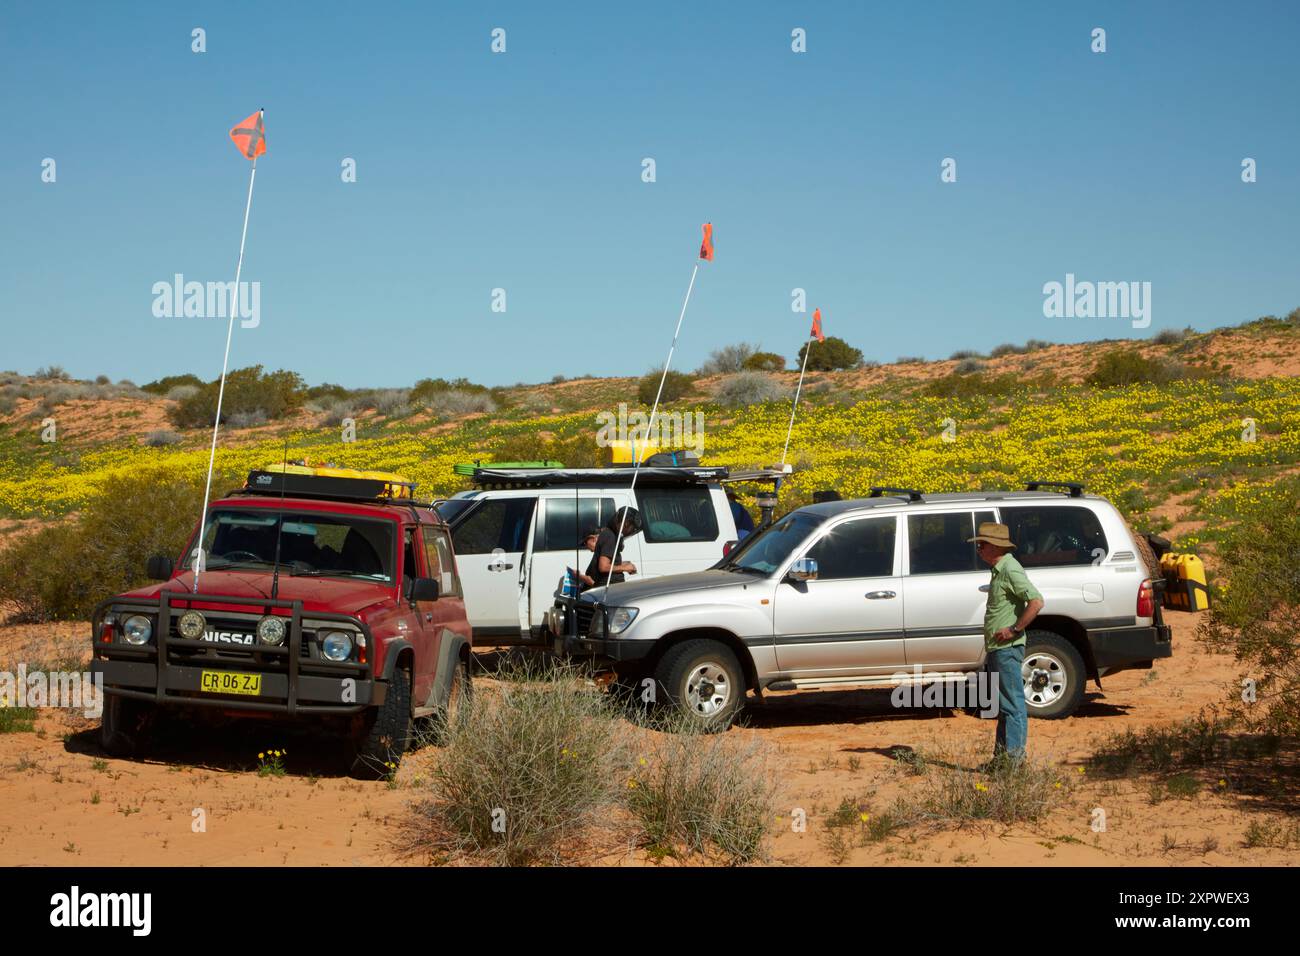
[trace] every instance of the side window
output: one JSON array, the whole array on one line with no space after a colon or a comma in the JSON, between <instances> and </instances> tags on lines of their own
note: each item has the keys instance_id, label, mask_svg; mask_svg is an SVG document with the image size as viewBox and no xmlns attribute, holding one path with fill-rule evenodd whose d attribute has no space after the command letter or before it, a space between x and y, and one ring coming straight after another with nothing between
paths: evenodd
<instances>
[{"instance_id":1,"label":"side window","mask_svg":"<svg viewBox=\"0 0 1300 956\"><path fill-rule=\"evenodd\" d=\"M463 555L489 554L499 547L504 553L521 553L526 545L532 515L537 499L533 497L493 499L483 502L452 531L457 554Z\"/></svg>"},{"instance_id":2,"label":"side window","mask_svg":"<svg viewBox=\"0 0 1300 956\"><path fill-rule=\"evenodd\" d=\"M1096 514L1088 508L1073 506L1043 507L1002 507L1003 520L1008 526L1011 538L1017 546L1013 553L1025 568L1038 567L1088 565L1109 553L1108 543Z\"/></svg>"},{"instance_id":3,"label":"side window","mask_svg":"<svg viewBox=\"0 0 1300 956\"><path fill-rule=\"evenodd\" d=\"M677 542L711 542L717 539L719 531L713 500L708 487L697 487L637 489L637 498L643 521L645 540L650 543Z\"/></svg>"},{"instance_id":4,"label":"side window","mask_svg":"<svg viewBox=\"0 0 1300 956\"><path fill-rule=\"evenodd\" d=\"M534 550L539 552L574 551L581 547L580 535L591 528L604 526L614 514L615 506L613 497L576 499L567 497L545 499L544 523L539 537L540 543Z\"/></svg>"},{"instance_id":5,"label":"side window","mask_svg":"<svg viewBox=\"0 0 1300 956\"><path fill-rule=\"evenodd\" d=\"M838 525L809 549L805 556L818 561L818 580L875 577L887 576L893 574L896 530L895 517L852 520Z\"/></svg>"},{"instance_id":6,"label":"side window","mask_svg":"<svg viewBox=\"0 0 1300 956\"><path fill-rule=\"evenodd\" d=\"M414 529L408 528L404 534L403 573L404 581L421 575L417 562Z\"/></svg>"},{"instance_id":7,"label":"side window","mask_svg":"<svg viewBox=\"0 0 1300 956\"><path fill-rule=\"evenodd\" d=\"M423 531L427 576L435 578L439 583L439 594L447 596L460 596L461 592L459 579L456 570L449 537L445 531L425 527Z\"/></svg>"},{"instance_id":8,"label":"side window","mask_svg":"<svg viewBox=\"0 0 1300 956\"><path fill-rule=\"evenodd\" d=\"M976 553L976 545L968 540L973 537L980 522L994 520L992 512L963 512L937 514L914 514L908 516L909 546L909 573L913 575L943 573L957 573L985 570Z\"/></svg>"}]
</instances>

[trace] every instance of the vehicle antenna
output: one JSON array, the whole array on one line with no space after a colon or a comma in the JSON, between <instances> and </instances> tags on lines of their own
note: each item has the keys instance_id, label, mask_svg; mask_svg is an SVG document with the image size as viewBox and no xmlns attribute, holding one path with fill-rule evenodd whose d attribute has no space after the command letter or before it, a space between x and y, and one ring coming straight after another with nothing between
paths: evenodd
<instances>
[{"instance_id":1,"label":"vehicle antenna","mask_svg":"<svg viewBox=\"0 0 1300 956\"><path fill-rule=\"evenodd\" d=\"M270 598L275 601L278 596L278 579L280 567L282 529L284 516L284 504L287 479L287 455L288 441L286 438L281 477L281 490L279 514L277 520L276 543L272 586Z\"/></svg>"}]
</instances>

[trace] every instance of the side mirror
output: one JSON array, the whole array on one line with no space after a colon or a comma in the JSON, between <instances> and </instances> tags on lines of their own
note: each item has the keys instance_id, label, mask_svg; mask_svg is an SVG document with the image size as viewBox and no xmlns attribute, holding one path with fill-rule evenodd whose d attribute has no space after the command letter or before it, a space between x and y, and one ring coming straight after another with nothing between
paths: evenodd
<instances>
[{"instance_id":1,"label":"side mirror","mask_svg":"<svg viewBox=\"0 0 1300 956\"><path fill-rule=\"evenodd\" d=\"M151 580L166 581L170 579L174 571L174 562L172 558L166 555L159 554L149 557L146 564L146 574Z\"/></svg>"},{"instance_id":2,"label":"side mirror","mask_svg":"<svg viewBox=\"0 0 1300 956\"><path fill-rule=\"evenodd\" d=\"M817 579L819 573L817 560L809 558L799 558L791 566L787 577L793 581L804 582Z\"/></svg>"},{"instance_id":3,"label":"side mirror","mask_svg":"<svg viewBox=\"0 0 1300 956\"><path fill-rule=\"evenodd\" d=\"M415 602L426 601L434 601L438 599L440 590L438 578L418 577L408 579L407 594L408 599Z\"/></svg>"}]
</instances>

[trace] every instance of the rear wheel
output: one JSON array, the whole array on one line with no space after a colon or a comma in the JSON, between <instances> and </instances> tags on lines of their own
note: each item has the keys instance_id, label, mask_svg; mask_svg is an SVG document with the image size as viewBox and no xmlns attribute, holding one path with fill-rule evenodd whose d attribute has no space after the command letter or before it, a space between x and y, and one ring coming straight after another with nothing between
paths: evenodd
<instances>
[{"instance_id":1,"label":"rear wheel","mask_svg":"<svg viewBox=\"0 0 1300 956\"><path fill-rule=\"evenodd\" d=\"M156 706L149 702L113 694L106 696L101 717L100 746L112 756L123 757L142 752L147 746Z\"/></svg>"},{"instance_id":2,"label":"rear wheel","mask_svg":"<svg viewBox=\"0 0 1300 956\"><path fill-rule=\"evenodd\" d=\"M746 690L743 671L733 651L721 642L704 639L686 641L669 649L657 666L655 676L666 701L682 713L698 721L701 728L711 732L721 731L728 727L743 704Z\"/></svg>"},{"instance_id":3,"label":"rear wheel","mask_svg":"<svg viewBox=\"0 0 1300 956\"><path fill-rule=\"evenodd\" d=\"M358 735L354 740L354 751L349 774L358 779L381 779L395 772L407 748L411 733L410 673L403 669L398 669L389 683L384 703L366 715Z\"/></svg>"},{"instance_id":4,"label":"rear wheel","mask_svg":"<svg viewBox=\"0 0 1300 956\"><path fill-rule=\"evenodd\" d=\"M1041 630L1030 630L1027 635L1022 671L1028 716L1049 719L1061 718L1071 715L1082 702L1086 680L1084 661L1076 648L1066 639L1055 633Z\"/></svg>"}]
</instances>

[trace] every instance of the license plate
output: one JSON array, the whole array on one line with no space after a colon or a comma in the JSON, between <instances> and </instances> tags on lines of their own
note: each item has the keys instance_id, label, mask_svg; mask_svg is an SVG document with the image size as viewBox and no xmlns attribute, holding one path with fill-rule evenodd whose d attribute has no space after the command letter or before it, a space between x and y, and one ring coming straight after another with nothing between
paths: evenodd
<instances>
[{"instance_id":1,"label":"license plate","mask_svg":"<svg viewBox=\"0 0 1300 956\"><path fill-rule=\"evenodd\" d=\"M260 695L261 674L249 674L227 671L213 671L203 670L201 674L200 688L202 692L247 695Z\"/></svg>"}]
</instances>

